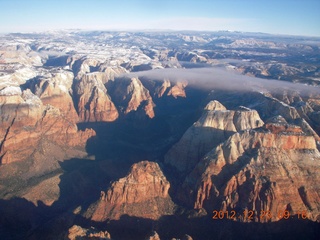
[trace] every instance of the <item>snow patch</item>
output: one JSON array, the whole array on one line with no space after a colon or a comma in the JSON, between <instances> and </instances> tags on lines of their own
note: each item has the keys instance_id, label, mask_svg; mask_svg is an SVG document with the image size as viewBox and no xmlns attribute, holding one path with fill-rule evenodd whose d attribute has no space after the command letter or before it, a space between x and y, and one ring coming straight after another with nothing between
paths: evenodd
<instances>
[{"instance_id":1,"label":"snow patch","mask_svg":"<svg viewBox=\"0 0 320 240\"><path fill-rule=\"evenodd\" d=\"M5 89L0 90L0 95L3 96L8 96L21 95L22 93L21 88L16 86L9 86L7 87L3 88Z\"/></svg>"}]
</instances>

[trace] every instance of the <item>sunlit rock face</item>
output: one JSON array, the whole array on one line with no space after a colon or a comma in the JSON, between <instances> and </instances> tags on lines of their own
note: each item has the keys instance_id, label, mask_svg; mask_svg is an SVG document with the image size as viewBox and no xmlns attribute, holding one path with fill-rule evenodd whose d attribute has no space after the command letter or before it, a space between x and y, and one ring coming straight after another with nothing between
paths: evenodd
<instances>
[{"instance_id":1,"label":"sunlit rock face","mask_svg":"<svg viewBox=\"0 0 320 240\"><path fill-rule=\"evenodd\" d=\"M57 108L67 117L69 121L78 122L78 115L74 106L72 95L72 86L74 78L73 73L69 71L59 70L55 70L43 76L40 76L34 79L28 81L25 85L28 88L37 96L38 96L44 105L51 105Z\"/></svg>"},{"instance_id":2,"label":"sunlit rock face","mask_svg":"<svg viewBox=\"0 0 320 240\"><path fill-rule=\"evenodd\" d=\"M191 126L182 137L179 142L172 147L165 157L165 162L175 167L179 172L188 172L194 168L194 167L206 153L219 144L226 140L230 136L235 133L243 130L256 128L262 126L263 122L260 118L258 113L254 110L243 108L235 111L233 110L227 110L222 104L217 101L210 101L207 105L200 119Z\"/></svg>"},{"instance_id":3,"label":"sunlit rock face","mask_svg":"<svg viewBox=\"0 0 320 240\"><path fill-rule=\"evenodd\" d=\"M87 140L95 134L93 130L78 131L77 125L70 120L70 115L65 115L61 109L48 104L44 105L39 97L35 95L28 89L22 92L17 90L16 92L12 91L9 93L2 92L0 96L1 116L1 146L0 150L1 164L5 164L17 161L22 161L30 157L35 151L40 144L40 142L47 139L56 144L62 146L70 146L68 147L80 146L85 147Z\"/></svg>"},{"instance_id":4,"label":"sunlit rock face","mask_svg":"<svg viewBox=\"0 0 320 240\"><path fill-rule=\"evenodd\" d=\"M81 79L75 82L74 91L75 89L75 96L77 103L77 108L79 116L81 122L111 122L116 120L119 116L118 111L107 92L107 90L104 85L102 76L98 74L94 74L90 73L90 74L83 75Z\"/></svg>"},{"instance_id":5,"label":"sunlit rock face","mask_svg":"<svg viewBox=\"0 0 320 240\"><path fill-rule=\"evenodd\" d=\"M133 111L137 111L140 107L142 112L150 118L154 118L155 114L153 109L155 105L151 96L148 89L144 87L140 80L137 78L132 78L130 79L120 79L117 83L116 81L116 86L113 94L114 94L116 100L124 110L124 114L127 114Z\"/></svg>"},{"instance_id":6,"label":"sunlit rock face","mask_svg":"<svg viewBox=\"0 0 320 240\"><path fill-rule=\"evenodd\" d=\"M127 176L116 181L111 186L106 192L102 192L100 200L93 207L92 220L97 221L105 221L107 218L118 219L121 215L126 214L133 216L146 218L157 219L162 215L172 213L173 208L173 204L168 193L170 185L166 178L163 174L158 164L153 162L143 161L132 165L132 166Z\"/></svg>"},{"instance_id":7,"label":"sunlit rock face","mask_svg":"<svg viewBox=\"0 0 320 240\"><path fill-rule=\"evenodd\" d=\"M182 188L181 195L183 199L195 208L204 208L210 211L215 210L237 210L241 221L255 221L259 222L278 221L280 213L287 211L292 215L304 213L306 217L314 221L319 220L319 186L312 183L319 180L318 172L320 161L320 154L316 147L315 138L302 132L301 128L294 126L288 127L278 124L266 124L263 128L256 130L248 130L241 133L237 133L205 155L190 174L186 178ZM252 219L245 218L242 213L246 210L253 211L254 215ZM262 212L268 212L270 217L262 216Z\"/></svg>"}]
</instances>

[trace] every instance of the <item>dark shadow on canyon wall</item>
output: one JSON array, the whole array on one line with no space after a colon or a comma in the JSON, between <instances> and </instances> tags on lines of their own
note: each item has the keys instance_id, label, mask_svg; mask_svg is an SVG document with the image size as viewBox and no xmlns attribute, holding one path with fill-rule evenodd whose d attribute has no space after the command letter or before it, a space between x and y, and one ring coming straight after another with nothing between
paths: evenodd
<instances>
[{"instance_id":1,"label":"dark shadow on canyon wall","mask_svg":"<svg viewBox=\"0 0 320 240\"><path fill-rule=\"evenodd\" d=\"M79 129L91 128L95 130L96 136L88 140L86 149L89 155L93 155L97 161L105 161L110 160L119 162L123 161L132 163L143 160L157 161L161 160L163 156L174 143L178 141L186 130L198 119L201 114L201 105L206 95L199 91L191 91L187 93L188 97L175 99L171 96L167 96L160 99L154 98L155 106L154 110L155 116L152 120L144 114L143 109L138 109L137 112L131 112L126 115L120 114L120 118L113 122L100 122L82 123L78 124Z\"/></svg>"},{"instance_id":2,"label":"dark shadow on canyon wall","mask_svg":"<svg viewBox=\"0 0 320 240\"><path fill-rule=\"evenodd\" d=\"M23 198L15 198L8 200L0 200L0 239L62 239L62 233L66 232L80 216L74 213L82 213L93 203L99 199L101 191L106 191L112 181L116 181L127 174L132 164L144 160L156 161L160 160L169 147L180 138L185 131L198 117L198 106L203 97L199 94L187 99L174 99L170 97L163 103L157 102L155 119L142 118L134 114L130 114L111 123L83 123L78 125L79 129L92 128L96 131L97 135L88 140L86 148L89 155L87 159L72 158L59 163L61 171L57 171L55 176L59 173L59 197L50 207L40 201L33 203ZM48 177L40 176L39 181L35 181L35 185ZM138 227L135 231L144 231ZM82 220L85 224L88 220ZM165 113L162 109L167 109Z\"/></svg>"}]
</instances>

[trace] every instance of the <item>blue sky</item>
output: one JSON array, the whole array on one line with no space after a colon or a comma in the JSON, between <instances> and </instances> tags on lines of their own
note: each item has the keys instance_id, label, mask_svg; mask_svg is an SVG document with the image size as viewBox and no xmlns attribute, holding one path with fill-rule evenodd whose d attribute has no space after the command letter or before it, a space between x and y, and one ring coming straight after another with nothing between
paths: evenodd
<instances>
[{"instance_id":1,"label":"blue sky","mask_svg":"<svg viewBox=\"0 0 320 240\"><path fill-rule=\"evenodd\" d=\"M155 29L188 30L229 30L283 34L316 36L320 36L320 0L182 0L84 0L0 0L0 32L24 32L75 28L105 30L132 30Z\"/></svg>"}]
</instances>

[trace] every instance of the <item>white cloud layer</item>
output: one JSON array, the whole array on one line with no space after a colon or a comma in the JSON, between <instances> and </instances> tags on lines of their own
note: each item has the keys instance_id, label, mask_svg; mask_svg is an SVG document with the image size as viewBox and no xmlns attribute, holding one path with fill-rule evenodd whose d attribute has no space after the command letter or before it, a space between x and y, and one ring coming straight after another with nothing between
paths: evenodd
<instances>
[{"instance_id":1,"label":"white cloud layer","mask_svg":"<svg viewBox=\"0 0 320 240\"><path fill-rule=\"evenodd\" d=\"M127 77L145 77L154 80L170 79L172 81L187 80L191 86L201 88L213 90L219 90L240 91L244 92L257 91L276 93L280 93L285 90L289 92L294 91L298 92L303 96L308 96L311 94L319 96L320 92L320 88L297 83L294 83L276 80L264 79L242 75L233 71L226 70L222 68L193 68L191 69L161 69L137 72L126 74Z\"/></svg>"}]
</instances>

